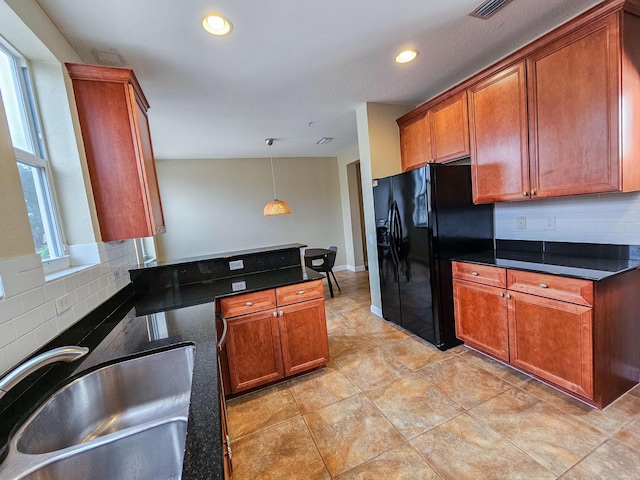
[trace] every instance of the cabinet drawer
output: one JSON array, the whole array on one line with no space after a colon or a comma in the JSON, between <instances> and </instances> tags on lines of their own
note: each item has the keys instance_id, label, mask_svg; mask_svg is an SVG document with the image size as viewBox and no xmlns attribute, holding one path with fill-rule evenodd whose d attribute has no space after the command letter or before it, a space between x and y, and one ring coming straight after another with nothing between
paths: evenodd
<instances>
[{"instance_id":1,"label":"cabinet drawer","mask_svg":"<svg viewBox=\"0 0 640 480\"><path fill-rule=\"evenodd\" d=\"M506 270L502 268L481 265L454 261L452 264L452 273L454 278L461 279L493 286L503 288L506 286Z\"/></svg>"},{"instance_id":2,"label":"cabinet drawer","mask_svg":"<svg viewBox=\"0 0 640 480\"><path fill-rule=\"evenodd\" d=\"M319 298L323 298L324 294L323 285L321 280L309 282L276 288L277 305L282 306L297 303L308 300Z\"/></svg>"},{"instance_id":3,"label":"cabinet drawer","mask_svg":"<svg viewBox=\"0 0 640 480\"><path fill-rule=\"evenodd\" d=\"M267 290L224 298L220 302L222 314L225 318L230 318L269 309L275 309L276 305L276 299L274 290Z\"/></svg>"},{"instance_id":4,"label":"cabinet drawer","mask_svg":"<svg viewBox=\"0 0 640 480\"><path fill-rule=\"evenodd\" d=\"M507 288L510 290L558 300L586 306L593 306L593 281L522 271L512 270L508 270L507 275Z\"/></svg>"}]
</instances>

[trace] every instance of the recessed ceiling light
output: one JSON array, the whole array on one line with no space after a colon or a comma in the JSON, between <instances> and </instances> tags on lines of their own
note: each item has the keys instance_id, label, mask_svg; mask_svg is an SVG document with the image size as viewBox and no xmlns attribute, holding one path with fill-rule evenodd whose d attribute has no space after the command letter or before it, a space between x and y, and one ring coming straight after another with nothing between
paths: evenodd
<instances>
[{"instance_id":1,"label":"recessed ceiling light","mask_svg":"<svg viewBox=\"0 0 640 480\"><path fill-rule=\"evenodd\" d=\"M223 16L216 14L207 16L203 19L202 24L205 30L211 34L220 36L228 34L232 28L231 22Z\"/></svg>"},{"instance_id":2,"label":"recessed ceiling light","mask_svg":"<svg viewBox=\"0 0 640 480\"><path fill-rule=\"evenodd\" d=\"M395 59L397 63L406 63L411 61L415 59L417 56L419 52L416 50L404 50L397 55Z\"/></svg>"}]
</instances>

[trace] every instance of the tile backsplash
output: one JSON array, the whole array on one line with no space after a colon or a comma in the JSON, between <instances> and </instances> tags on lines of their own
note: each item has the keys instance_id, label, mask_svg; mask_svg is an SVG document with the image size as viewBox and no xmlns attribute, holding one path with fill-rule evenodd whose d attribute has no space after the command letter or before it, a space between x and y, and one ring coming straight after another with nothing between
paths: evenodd
<instances>
[{"instance_id":1,"label":"tile backsplash","mask_svg":"<svg viewBox=\"0 0 640 480\"><path fill-rule=\"evenodd\" d=\"M538 199L530 201L497 203L495 207L495 222L496 238L507 239L622 244L640 245L640 192L585 195L562 198L546 199Z\"/></svg>"},{"instance_id":2,"label":"tile backsplash","mask_svg":"<svg viewBox=\"0 0 640 480\"><path fill-rule=\"evenodd\" d=\"M94 265L86 267L74 267L75 272L64 276L50 275L46 280L41 261L37 254L0 261L0 284L5 293L0 300L0 375L15 365L73 324L129 283L128 268L137 264L135 248L132 240L86 245L73 249L70 253L75 264L80 259L87 261L91 260Z\"/></svg>"}]
</instances>

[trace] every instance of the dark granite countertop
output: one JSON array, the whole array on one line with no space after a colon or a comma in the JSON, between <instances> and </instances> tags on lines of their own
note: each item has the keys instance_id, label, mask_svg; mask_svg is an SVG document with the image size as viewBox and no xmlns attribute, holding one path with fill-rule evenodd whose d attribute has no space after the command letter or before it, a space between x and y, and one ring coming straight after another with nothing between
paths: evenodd
<instances>
[{"instance_id":1,"label":"dark granite countertop","mask_svg":"<svg viewBox=\"0 0 640 480\"><path fill-rule=\"evenodd\" d=\"M324 277L313 270L298 266L193 284L175 286L170 289L149 291L145 294L134 294L131 284L94 312L55 339L38 352L46 351L57 346L74 344L89 347L92 351L79 362L54 364L26 380L0 402L0 459L4 458L11 434L51 394L72 378L89 369L133 355L141 355L158 349L186 343L195 344L194 368L183 472L183 479L223 479L218 372L217 341L215 323L215 300L220 297L316 280Z\"/></svg>"},{"instance_id":2,"label":"dark granite countertop","mask_svg":"<svg viewBox=\"0 0 640 480\"><path fill-rule=\"evenodd\" d=\"M253 273L174 286L162 289L155 289L139 298L137 305L138 311L142 313L151 313L168 308L174 308L212 301L217 298L234 294L247 293L324 278L321 274L302 265L270 271Z\"/></svg>"},{"instance_id":3,"label":"dark granite countertop","mask_svg":"<svg viewBox=\"0 0 640 480\"><path fill-rule=\"evenodd\" d=\"M302 248L307 246L305 244L293 243L267 247L263 247L230 252L224 252L212 254L169 260L160 262L158 261L154 261L130 269L131 271L166 266L179 265L191 263L196 263L204 261L223 259L232 259L238 257L244 257L251 255L261 254L266 252L270 253L285 250L289 250L293 248Z\"/></svg>"},{"instance_id":4,"label":"dark granite countertop","mask_svg":"<svg viewBox=\"0 0 640 480\"><path fill-rule=\"evenodd\" d=\"M456 257L451 260L463 261L470 263L550 274L596 281L640 267L640 260L625 258L571 255L550 251L528 250L530 251L501 249L481 252ZM576 253L584 253L577 248Z\"/></svg>"}]
</instances>

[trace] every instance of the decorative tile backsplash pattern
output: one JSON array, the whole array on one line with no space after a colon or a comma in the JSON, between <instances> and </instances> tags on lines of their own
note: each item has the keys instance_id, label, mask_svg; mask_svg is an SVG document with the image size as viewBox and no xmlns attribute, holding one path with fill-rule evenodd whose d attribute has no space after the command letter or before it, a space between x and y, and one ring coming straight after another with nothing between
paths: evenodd
<instances>
[{"instance_id":1,"label":"decorative tile backsplash pattern","mask_svg":"<svg viewBox=\"0 0 640 480\"><path fill-rule=\"evenodd\" d=\"M33 255L0 261L0 276L4 291L4 297L0 299L0 375L76 322L129 283L128 268L137 264L134 241L128 240L98 244L84 245L72 248L70 253L74 263L80 258L100 263L59 278L51 275L46 282L40 256Z\"/></svg>"},{"instance_id":2,"label":"decorative tile backsplash pattern","mask_svg":"<svg viewBox=\"0 0 640 480\"><path fill-rule=\"evenodd\" d=\"M640 245L640 192L619 194L585 195L570 197L517 202L496 203L495 208L495 220L496 238L508 239L620 244ZM518 217L525 217L525 228L518 229Z\"/></svg>"}]
</instances>

